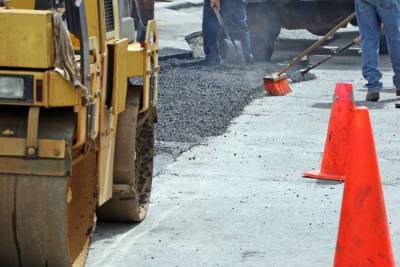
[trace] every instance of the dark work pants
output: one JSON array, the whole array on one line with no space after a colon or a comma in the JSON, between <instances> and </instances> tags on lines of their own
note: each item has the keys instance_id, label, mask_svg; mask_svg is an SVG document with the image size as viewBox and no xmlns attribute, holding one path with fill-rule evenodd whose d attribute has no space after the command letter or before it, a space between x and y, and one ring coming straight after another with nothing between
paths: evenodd
<instances>
[{"instance_id":1,"label":"dark work pants","mask_svg":"<svg viewBox=\"0 0 400 267\"><path fill-rule=\"evenodd\" d=\"M221 0L221 14L230 33L235 40L241 41L243 47L243 51L246 58L248 60L252 54L250 39L248 28L246 10L246 0ZM208 59L215 59L219 58L218 41L219 25L213 10L210 5L210 0L204 0L203 18L203 22L202 26L203 30L204 47L204 51Z\"/></svg>"},{"instance_id":2,"label":"dark work pants","mask_svg":"<svg viewBox=\"0 0 400 267\"><path fill-rule=\"evenodd\" d=\"M383 23L385 33L390 56L394 72L393 80L395 87L400 89L400 0L356 0L356 6L357 18L361 35L361 40L363 64L363 75L368 82L366 86L369 91L379 91L382 89L382 85L381 81L382 75L378 68L379 66L379 44L381 27L381 23Z\"/></svg>"}]
</instances>

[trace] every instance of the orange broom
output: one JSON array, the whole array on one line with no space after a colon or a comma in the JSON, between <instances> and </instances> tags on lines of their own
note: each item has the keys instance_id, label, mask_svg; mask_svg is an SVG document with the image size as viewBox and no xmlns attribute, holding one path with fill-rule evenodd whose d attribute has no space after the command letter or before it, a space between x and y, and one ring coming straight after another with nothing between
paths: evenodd
<instances>
[{"instance_id":1,"label":"orange broom","mask_svg":"<svg viewBox=\"0 0 400 267\"><path fill-rule=\"evenodd\" d=\"M287 94L293 92L289 85L287 71L295 65L302 60L303 57L307 56L316 49L318 48L326 41L335 33L341 28L346 25L356 17L356 13L352 13L351 15L342 21L335 27L319 40L312 45L301 53L288 65L277 73L270 74L264 77L264 87L267 92L269 96L283 96Z\"/></svg>"}]
</instances>

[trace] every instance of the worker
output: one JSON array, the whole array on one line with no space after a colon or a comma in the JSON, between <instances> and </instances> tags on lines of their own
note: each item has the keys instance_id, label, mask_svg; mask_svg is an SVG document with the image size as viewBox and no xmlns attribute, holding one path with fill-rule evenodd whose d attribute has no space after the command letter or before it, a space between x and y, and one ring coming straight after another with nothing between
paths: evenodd
<instances>
[{"instance_id":1,"label":"worker","mask_svg":"<svg viewBox=\"0 0 400 267\"><path fill-rule=\"evenodd\" d=\"M382 85L381 81L382 75L378 68L379 64L379 46L381 26L382 22L386 37L389 53L393 68L394 74L393 81L396 88L396 95L400 96L400 0L356 0L356 11L361 37L362 54L363 64L362 73L367 82L366 86L368 90L366 98L367 101L379 101L380 93L382 89Z\"/></svg>"},{"instance_id":2,"label":"worker","mask_svg":"<svg viewBox=\"0 0 400 267\"><path fill-rule=\"evenodd\" d=\"M206 55L206 59L205 61L206 65L220 65L220 55L218 47L218 43L219 25L216 17L213 8L220 10L225 23L233 39L241 41L245 58L247 64L253 64L253 56L250 41L250 35L248 29L246 9L246 0L204 0L203 21L202 28L203 26L203 31L204 51Z\"/></svg>"}]
</instances>

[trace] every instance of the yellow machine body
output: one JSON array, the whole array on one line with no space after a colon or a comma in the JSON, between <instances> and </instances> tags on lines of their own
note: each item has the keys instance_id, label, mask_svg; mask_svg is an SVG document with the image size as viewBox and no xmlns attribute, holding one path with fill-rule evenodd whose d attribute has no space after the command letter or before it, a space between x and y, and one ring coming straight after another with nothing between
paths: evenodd
<instances>
[{"instance_id":1,"label":"yellow machine body","mask_svg":"<svg viewBox=\"0 0 400 267\"><path fill-rule=\"evenodd\" d=\"M0 11L0 52L0 60L1 64L11 67L18 67L23 66L29 68L51 68L54 64L54 46L52 42L53 33L52 28L52 13L49 11L37 11L15 10L8 10L4 9Z\"/></svg>"},{"instance_id":2,"label":"yellow machine body","mask_svg":"<svg viewBox=\"0 0 400 267\"><path fill-rule=\"evenodd\" d=\"M5 9L0 9L0 21L2 25L0 29L0 68L0 75L24 75L33 77L32 85L33 85L32 101L17 102L0 99L0 105L19 105L49 108L60 107L74 107L76 113L85 113L85 108L81 103L81 99L78 91L51 67L54 65L54 43L52 31L52 11ZM129 44L127 39L117 39L103 40L103 44L98 44L97 36L91 36L98 47L112 49L115 56L114 61L112 107L108 109L104 107L104 103L106 90L105 85L106 70L103 63L107 61L107 49L102 50L92 50L99 58L90 66L92 74L92 97L100 107L99 121L96 131L101 133L99 139L100 146L99 157L99 204L106 202L112 195L113 144L115 143L115 130L117 126L117 115L124 111L127 91L127 82L129 77L140 77L144 80L140 113L156 106L157 100L157 82L151 87L151 79L158 76L158 51L157 42L151 42L150 39L157 39L157 29L154 21L149 21L145 45L138 43ZM77 123L79 132L85 132L78 127L86 125L86 117L81 114ZM16 153L7 153L7 146L0 146L0 155L12 155ZM82 145L87 141L82 134L76 146ZM94 34L102 30L89 24L89 28ZM23 70L4 70L4 66L9 67L23 67ZM89 14L97 9L88 9L88 18L97 18L96 14ZM0 144L9 141L8 137L0 137ZM18 143L21 152L24 143L22 139ZM42 85L41 89L36 88L38 80ZM13 171L18 174L18 168ZM87 7L91 1L87 1ZM32 70L24 70L31 67ZM25 21L19 24L18 21ZM39 144L43 140L38 140ZM39 157L43 155L39 153Z\"/></svg>"},{"instance_id":3,"label":"yellow machine body","mask_svg":"<svg viewBox=\"0 0 400 267\"><path fill-rule=\"evenodd\" d=\"M84 102L80 91L62 76L55 68L56 53L53 26L53 18L54 10L33 10L36 1L14 0L8 4L8 8L0 7L0 77L23 77L27 92L23 100L0 98L0 109L6 110L5 115L0 114L0 190L6 190L0 201L7 201L9 174L16 182L21 175L35 186L35 180L40 181L45 178L66 177L68 186L62 199L67 199L68 213L71 203L83 210L83 205L73 201L77 194L83 194L84 188L89 188L89 181L95 181L95 201L99 207L112 199L116 191L124 187L115 182L114 158L116 157L116 139L120 115L126 110L128 95L133 95L127 90L134 90L139 102L138 117L155 116L158 90L158 35L155 21L148 21L145 41L140 43L120 37L119 0L113 0L114 24L114 31L106 32L105 1L91 0L84 1L85 5L90 51L89 65L90 87L89 104ZM74 245L80 234L65 230L68 242L62 241L49 244L42 240L44 247L56 246L60 243L70 243L70 250L67 254L72 258L58 265L59 261L68 257L55 256L55 261L47 266L82 266L82 250L87 249L88 241L80 242L85 245ZM10 251L0 252L0 266L18 266ZM7 209L1 211L0 228L8 226ZM143 84L133 86L128 84L129 78L139 78ZM40 262L44 256L32 256L24 262ZM70 33L75 50L79 50L79 40ZM76 174L86 185L77 185ZM8 230L0 231L0 236L9 234ZM26 115L18 115L14 120L13 115L21 112ZM53 113L61 113L59 120ZM135 152L131 159L135 159L139 156ZM132 189L128 185L125 195ZM79 57L77 53L76 59L79 65ZM97 111L90 113L91 108ZM66 228L73 227L67 224Z\"/></svg>"}]
</instances>

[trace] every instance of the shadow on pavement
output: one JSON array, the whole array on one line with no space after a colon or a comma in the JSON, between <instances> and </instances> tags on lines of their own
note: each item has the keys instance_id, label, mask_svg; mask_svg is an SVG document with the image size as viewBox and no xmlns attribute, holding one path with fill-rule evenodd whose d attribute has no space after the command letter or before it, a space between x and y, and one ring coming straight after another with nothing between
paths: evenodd
<instances>
[{"instance_id":1,"label":"shadow on pavement","mask_svg":"<svg viewBox=\"0 0 400 267\"><path fill-rule=\"evenodd\" d=\"M395 103L400 101L400 98L394 98L396 99L391 99L383 100L378 102L358 101L355 102L357 106L365 106L369 108L370 109L382 109L388 104L390 104ZM314 108L321 109L331 109L332 103L317 103L311 106Z\"/></svg>"},{"instance_id":2,"label":"shadow on pavement","mask_svg":"<svg viewBox=\"0 0 400 267\"><path fill-rule=\"evenodd\" d=\"M381 93L391 93L395 94L396 93L396 89L394 88L385 88L381 90ZM367 92L367 89L363 88L364 89L359 89L356 91L363 92Z\"/></svg>"},{"instance_id":3,"label":"shadow on pavement","mask_svg":"<svg viewBox=\"0 0 400 267\"><path fill-rule=\"evenodd\" d=\"M317 185L326 186L330 186L339 185L343 183L344 182L329 180L317 180L316 183Z\"/></svg>"},{"instance_id":4,"label":"shadow on pavement","mask_svg":"<svg viewBox=\"0 0 400 267\"><path fill-rule=\"evenodd\" d=\"M132 230L137 227L140 223L118 223L102 222L98 222L96 226L95 232L92 239L92 242L101 241L101 240L111 238L117 235L125 234L126 233Z\"/></svg>"}]
</instances>

